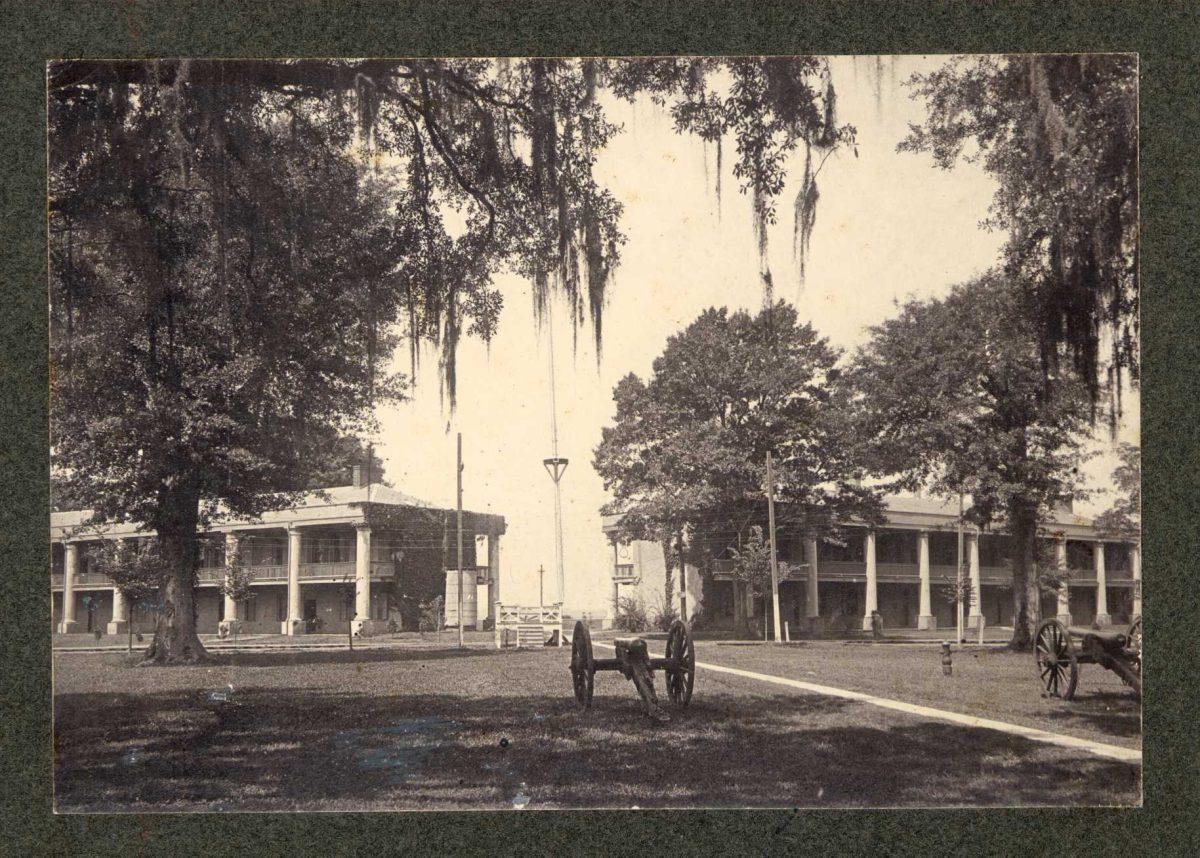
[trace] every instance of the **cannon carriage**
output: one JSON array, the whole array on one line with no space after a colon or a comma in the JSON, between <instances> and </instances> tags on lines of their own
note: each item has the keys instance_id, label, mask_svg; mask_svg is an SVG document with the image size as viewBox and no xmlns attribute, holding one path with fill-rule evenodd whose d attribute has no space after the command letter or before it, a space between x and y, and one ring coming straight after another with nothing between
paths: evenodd
<instances>
[{"instance_id":1,"label":"cannon carriage","mask_svg":"<svg viewBox=\"0 0 1200 858\"><path fill-rule=\"evenodd\" d=\"M1035 657L1045 695L1059 697L1065 700L1073 699L1076 692L1081 664L1097 664L1114 672L1140 697L1141 693L1141 669L1142 619L1137 615L1125 632L1103 631L1089 628L1069 627L1057 619L1048 619L1039 625L1035 639Z\"/></svg>"},{"instance_id":2,"label":"cannon carriage","mask_svg":"<svg viewBox=\"0 0 1200 858\"><path fill-rule=\"evenodd\" d=\"M654 671L661 670L665 673L667 695L671 702L681 707L687 707L692 695L695 671L694 644L686 624L677 619L668 630L665 658L650 657L647 642L642 638L614 638L615 658L595 659L589 628L581 621L577 622L572 637L572 655L570 665L575 696L580 708L590 709L594 690L594 677L597 672L610 671L619 672L634 683L644 704L646 714L655 721L665 722L670 720L668 713L659 705L654 686Z\"/></svg>"}]
</instances>

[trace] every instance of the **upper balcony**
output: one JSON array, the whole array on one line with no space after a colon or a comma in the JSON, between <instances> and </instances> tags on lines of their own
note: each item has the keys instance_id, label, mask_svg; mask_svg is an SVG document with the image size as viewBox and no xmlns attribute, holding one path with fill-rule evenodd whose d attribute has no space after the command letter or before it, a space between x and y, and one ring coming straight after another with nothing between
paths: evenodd
<instances>
[{"instance_id":1,"label":"upper balcony","mask_svg":"<svg viewBox=\"0 0 1200 858\"><path fill-rule=\"evenodd\" d=\"M619 583L636 582L639 577L636 573L634 564L630 563L626 564L614 564L612 576L614 582Z\"/></svg>"},{"instance_id":2,"label":"upper balcony","mask_svg":"<svg viewBox=\"0 0 1200 858\"><path fill-rule=\"evenodd\" d=\"M300 564L300 578L302 582L328 583L351 582L356 578L356 562L344 562ZM287 565L257 565L249 567L252 584L286 584L288 576ZM80 573L75 576L75 589L110 588L114 586L113 581L106 576L98 573ZM219 586L223 573L223 567L201 567L197 574L198 586ZM394 564L389 561L371 561L371 580L389 580L394 574ZM55 572L51 574L52 591L62 591L64 584L64 574Z\"/></svg>"}]
</instances>

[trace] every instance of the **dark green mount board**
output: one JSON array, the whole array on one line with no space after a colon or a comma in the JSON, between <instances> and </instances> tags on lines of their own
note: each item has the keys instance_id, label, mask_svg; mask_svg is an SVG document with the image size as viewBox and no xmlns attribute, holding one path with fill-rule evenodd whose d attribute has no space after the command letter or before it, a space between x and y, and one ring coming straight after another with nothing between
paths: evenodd
<instances>
[{"instance_id":1,"label":"dark green mount board","mask_svg":"<svg viewBox=\"0 0 1200 858\"><path fill-rule=\"evenodd\" d=\"M231 854L256 843L274 854L429 853L618 854L722 854L791 850L829 854L1193 854L1197 756L1196 677L1200 616L1196 599L1200 457L1196 411L1200 350L1194 265L1199 257L1196 198L1200 198L1195 140L1200 136L1200 77L1196 70L1197 6L1189 3L412 3L25 3L4 3L4 67L1 81L3 214L0 388L0 630L3 684L0 750L3 754L3 854ZM51 815L49 605L44 589L47 520L44 68L48 59L68 57L240 56L557 55L1030 52L1133 51L1141 57L1142 326L1147 681L1143 810L1046 810L747 812L596 812L60 817Z\"/></svg>"}]
</instances>

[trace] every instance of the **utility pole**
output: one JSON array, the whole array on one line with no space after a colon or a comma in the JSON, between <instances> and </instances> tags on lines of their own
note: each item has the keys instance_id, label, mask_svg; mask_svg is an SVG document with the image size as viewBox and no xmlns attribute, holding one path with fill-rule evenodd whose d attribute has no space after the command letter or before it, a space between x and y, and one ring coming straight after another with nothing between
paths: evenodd
<instances>
[{"instance_id":1,"label":"utility pole","mask_svg":"<svg viewBox=\"0 0 1200 858\"><path fill-rule=\"evenodd\" d=\"M770 539L770 556L772 599L772 615L774 623L774 637L777 642L781 641L781 632L778 581L778 569L776 543L776 532L774 498L774 480L772 454L768 451L766 459L766 474Z\"/></svg>"},{"instance_id":2,"label":"utility pole","mask_svg":"<svg viewBox=\"0 0 1200 858\"><path fill-rule=\"evenodd\" d=\"M963 570L964 548L964 496L960 490L959 495L959 509L957 535L956 601L956 626L959 643L965 642L963 592L964 581Z\"/></svg>"},{"instance_id":3,"label":"utility pole","mask_svg":"<svg viewBox=\"0 0 1200 858\"><path fill-rule=\"evenodd\" d=\"M464 648L464 627L463 612L464 608L463 577L463 529L462 506L462 475L463 471L462 452L462 435L460 431L457 435L457 573L458 583L457 590L458 612L458 648Z\"/></svg>"},{"instance_id":4,"label":"utility pole","mask_svg":"<svg viewBox=\"0 0 1200 858\"><path fill-rule=\"evenodd\" d=\"M567 458L559 456L558 445L556 389L554 350L553 307L547 306L546 311L548 323L550 383L551 401L552 457L543 460L543 464L554 482L555 500L556 566L560 619L559 629L556 635L558 646L562 646L563 640L561 616L565 606L565 585L561 495L560 480L569 462Z\"/></svg>"}]
</instances>

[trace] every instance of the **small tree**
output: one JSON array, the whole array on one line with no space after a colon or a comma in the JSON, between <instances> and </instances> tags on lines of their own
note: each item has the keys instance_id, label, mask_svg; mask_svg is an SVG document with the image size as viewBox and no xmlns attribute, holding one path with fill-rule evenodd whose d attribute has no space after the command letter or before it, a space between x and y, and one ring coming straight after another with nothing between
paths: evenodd
<instances>
[{"instance_id":1,"label":"small tree","mask_svg":"<svg viewBox=\"0 0 1200 858\"><path fill-rule=\"evenodd\" d=\"M732 550L731 576L735 584L735 595L738 591L738 584L746 588L753 598L762 599L763 605L764 625L766 621L766 598L770 585L771 561L771 548L769 540L764 538L762 526L751 526L749 537L740 548Z\"/></svg>"},{"instance_id":2,"label":"small tree","mask_svg":"<svg viewBox=\"0 0 1200 858\"><path fill-rule=\"evenodd\" d=\"M131 653L134 633L132 619L134 607L158 592L168 568L158 550L157 539L103 539L98 547L91 553L91 560L95 570L111 579L125 601L128 648Z\"/></svg>"},{"instance_id":3,"label":"small tree","mask_svg":"<svg viewBox=\"0 0 1200 858\"><path fill-rule=\"evenodd\" d=\"M237 606L243 605L253 597L252 583L252 574L237 550L231 551L227 548L221 570L220 595L230 600ZM226 617L221 630L222 635L229 633L236 634L239 628L235 617ZM210 538L209 543L213 548L217 547L215 538Z\"/></svg>"}]
</instances>

